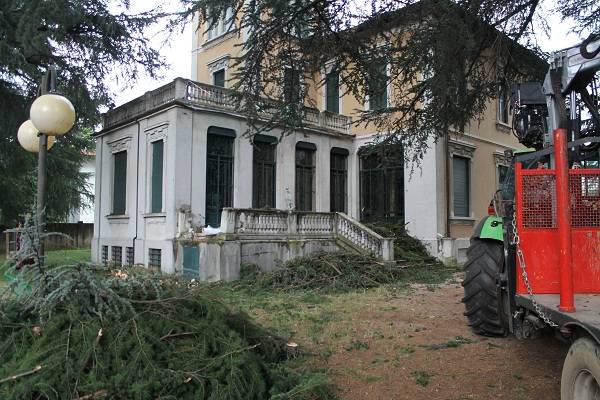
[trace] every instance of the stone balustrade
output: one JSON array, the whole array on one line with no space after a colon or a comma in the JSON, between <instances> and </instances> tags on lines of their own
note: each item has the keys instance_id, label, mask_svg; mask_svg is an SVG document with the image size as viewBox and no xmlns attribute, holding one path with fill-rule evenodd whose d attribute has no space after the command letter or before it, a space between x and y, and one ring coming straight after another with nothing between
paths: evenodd
<instances>
[{"instance_id":1,"label":"stone balustrade","mask_svg":"<svg viewBox=\"0 0 600 400\"><path fill-rule=\"evenodd\" d=\"M251 239L271 236L275 239L279 237L319 238L340 240L359 250L372 253L385 261L390 261L394 260L393 239L383 237L357 221L342 213L304 212L276 210L224 208L222 212L221 225L221 233L226 236L234 236L240 239L246 238Z\"/></svg>"},{"instance_id":2,"label":"stone balustrade","mask_svg":"<svg viewBox=\"0 0 600 400\"><path fill-rule=\"evenodd\" d=\"M107 112L104 116L104 129L108 129L133 120L167 105L178 101L183 103L236 113L235 93L231 90L225 88L204 84L181 78L178 78L172 82L114 109ZM332 130L344 134L351 134L351 117L306 107L304 111L304 124L309 127ZM274 112L282 107L283 103L277 101L264 99L260 104L260 115L267 120Z\"/></svg>"}]
</instances>

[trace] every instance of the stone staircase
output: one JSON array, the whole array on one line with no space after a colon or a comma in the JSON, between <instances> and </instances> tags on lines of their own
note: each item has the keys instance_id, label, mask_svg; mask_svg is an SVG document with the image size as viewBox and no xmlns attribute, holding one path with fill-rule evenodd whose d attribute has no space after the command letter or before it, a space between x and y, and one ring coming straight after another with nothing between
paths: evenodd
<instances>
[{"instance_id":1,"label":"stone staircase","mask_svg":"<svg viewBox=\"0 0 600 400\"><path fill-rule=\"evenodd\" d=\"M305 212L294 211L226 208L222 213L222 220L221 231L226 237L240 240L273 239L313 240L318 239L335 240L339 247L348 250L352 250L362 253L372 253L383 261L394 261L393 239L383 237L359 222L343 213Z\"/></svg>"}]
</instances>

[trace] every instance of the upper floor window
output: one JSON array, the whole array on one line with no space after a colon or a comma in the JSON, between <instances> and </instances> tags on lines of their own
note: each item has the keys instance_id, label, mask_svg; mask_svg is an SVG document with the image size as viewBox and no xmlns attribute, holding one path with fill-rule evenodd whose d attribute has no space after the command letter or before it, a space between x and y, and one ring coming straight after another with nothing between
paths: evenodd
<instances>
[{"instance_id":1,"label":"upper floor window","mask_svg":"<svg viewBox=\"0 0 600 400\"><path fill-rule=\"evenodd\" d=\"M214 72L213 75L213 84L214 86L225 87L225 69L221 69L219 70Z\"/></svg>"},{"instance_id":2,"label":"upper floor window","mask_svg":"<svg viewBox=\"0 0 600 400\"><path fill-rule=\"evenodd\" d=\"M500 87L499 91L497 103L497 116L498 122L505 124L510 124L511 110L510 103L509 90L505 87Z\"/></svg>"},{"instance_id":3,"label":"upper floor window","mask_svg":"<svg viewBox=\"0 0 600 400\"><path fill-rule=\"evenodd\" d=\"M299 101L300 97L300 74L298 70L294 68L284 68L284 75L283 100L287 103L295 103Z\"/></svg>"},{"instance_id":4,"label":"upper floor window","mask_svg":"<svg viewBox=\"0 0 600 400\"><path fill-rule=\"evenodd\" d=\"M207 10L207 19L205 27L206 29L206 41L211 40L220 36L221 36L230 31L233 26L234 22L233 8L229 7L225 12L220 15L216 21L210 17L210 10Z\"/></svg>"},{"instance_id":5,"label":"upper floor window","mask_svg":"<svg viewBox=\"0 0 600 400\"><path fill-rule=\"evenodd\" d=\"M384 62L374 63L371 68L370 75L370 79L368 83L369 107L370 110L376 110L388 107L387 84L388 86L387 66Z\"/></svg>"},{"instance_id":6,"label":"upper floor window","mask_svg":"<svg viewBox=\"0 0 600 400\"><path fill-rule=\"evenodd\" d=\"M326 110L330 112L339 113L339 104L340 92L339 77L339 73L333 72L326 75L325 89L326 91L325 98L326 96Z\"/></svg>"}]
</instances>

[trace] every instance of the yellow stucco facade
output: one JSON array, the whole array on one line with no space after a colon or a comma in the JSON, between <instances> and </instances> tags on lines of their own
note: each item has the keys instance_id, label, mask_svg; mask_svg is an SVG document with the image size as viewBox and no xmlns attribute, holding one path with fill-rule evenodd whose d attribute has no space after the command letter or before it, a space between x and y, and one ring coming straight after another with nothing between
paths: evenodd
<instances>
[{"instance_id":1,"label":"yellow stucco facade","mask_svg":"<svg viewBox=\"0 0 600 400\"><path fill-rule=\"evenodd\" d=\"M445 208L443 221L438 223L437 234L463 240L470 237L476 222L486 214L489 202L498 187L499 166L507 166L509 162L503 153L508 149L517 149L519 145L508 124L500 122L498 118L499 113L497 101L491 101L480 120L474 120L465 128L464 132L450 132L447 139L432 143L432 152L436 152L437 159L435 166L438 178L443 183L434 187L444 198ZM233 31L208 39L204 25L194 33L192 79L202 83L213 84L215 71L224 69L226 80L232 78L231 59L239 56L242 50L240 45L245 39L245 32ZM453 156L469 159L469 216L454 217L452 165ZM312 105L322 111L326 109L324 88L316 83L322 81L322 74L326 71L324 66L314 76L305 78L309 86L309 95ZM365 99L358 99L349 94L340 97L339 108L340 114L356 117L361 110L368 106ZM351 134L356 138L357 148L367 142L369 137L377 134L372 127L363 127L351 126ZM231 81L225 81L225 87L231 87ZM344 87L340 87L339 93L345 93Z\"/></svg>"}]
</instances>

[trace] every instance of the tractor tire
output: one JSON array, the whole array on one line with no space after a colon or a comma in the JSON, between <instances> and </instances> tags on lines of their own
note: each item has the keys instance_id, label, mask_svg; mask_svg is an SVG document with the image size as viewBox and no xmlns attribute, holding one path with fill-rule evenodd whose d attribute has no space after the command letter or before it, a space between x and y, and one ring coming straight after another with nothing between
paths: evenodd
<instances>
[{"instance_id":1,"label":"tractor tire","mask_svg":"<svg viewBox=\"0 0 600 400\"><path fill-rule=\"evenodd\" d=\"M467 261L465 265L465 278L462 284L465 296L462 301L465 305L465 315L473 332L479 335L488 336L503 337L508 334L508 317L504 310L501 291L497 285L497 279L504 266L504 254L503 243L492 240L472 239L470 246L467 251Z\"/></svg>"},{"instance_id":2,"label":"tractor tire","mask_svg":"<svg viewBox=\"0 0 600 400\"><path fill-rule=\"evenodd\" d=\"M600 398L600 347L596 342L589 338L585 337L576 340L571 346L565 359L562 371L561 384L561 400L592 400Z\"/></svg>"}]
</instances>

